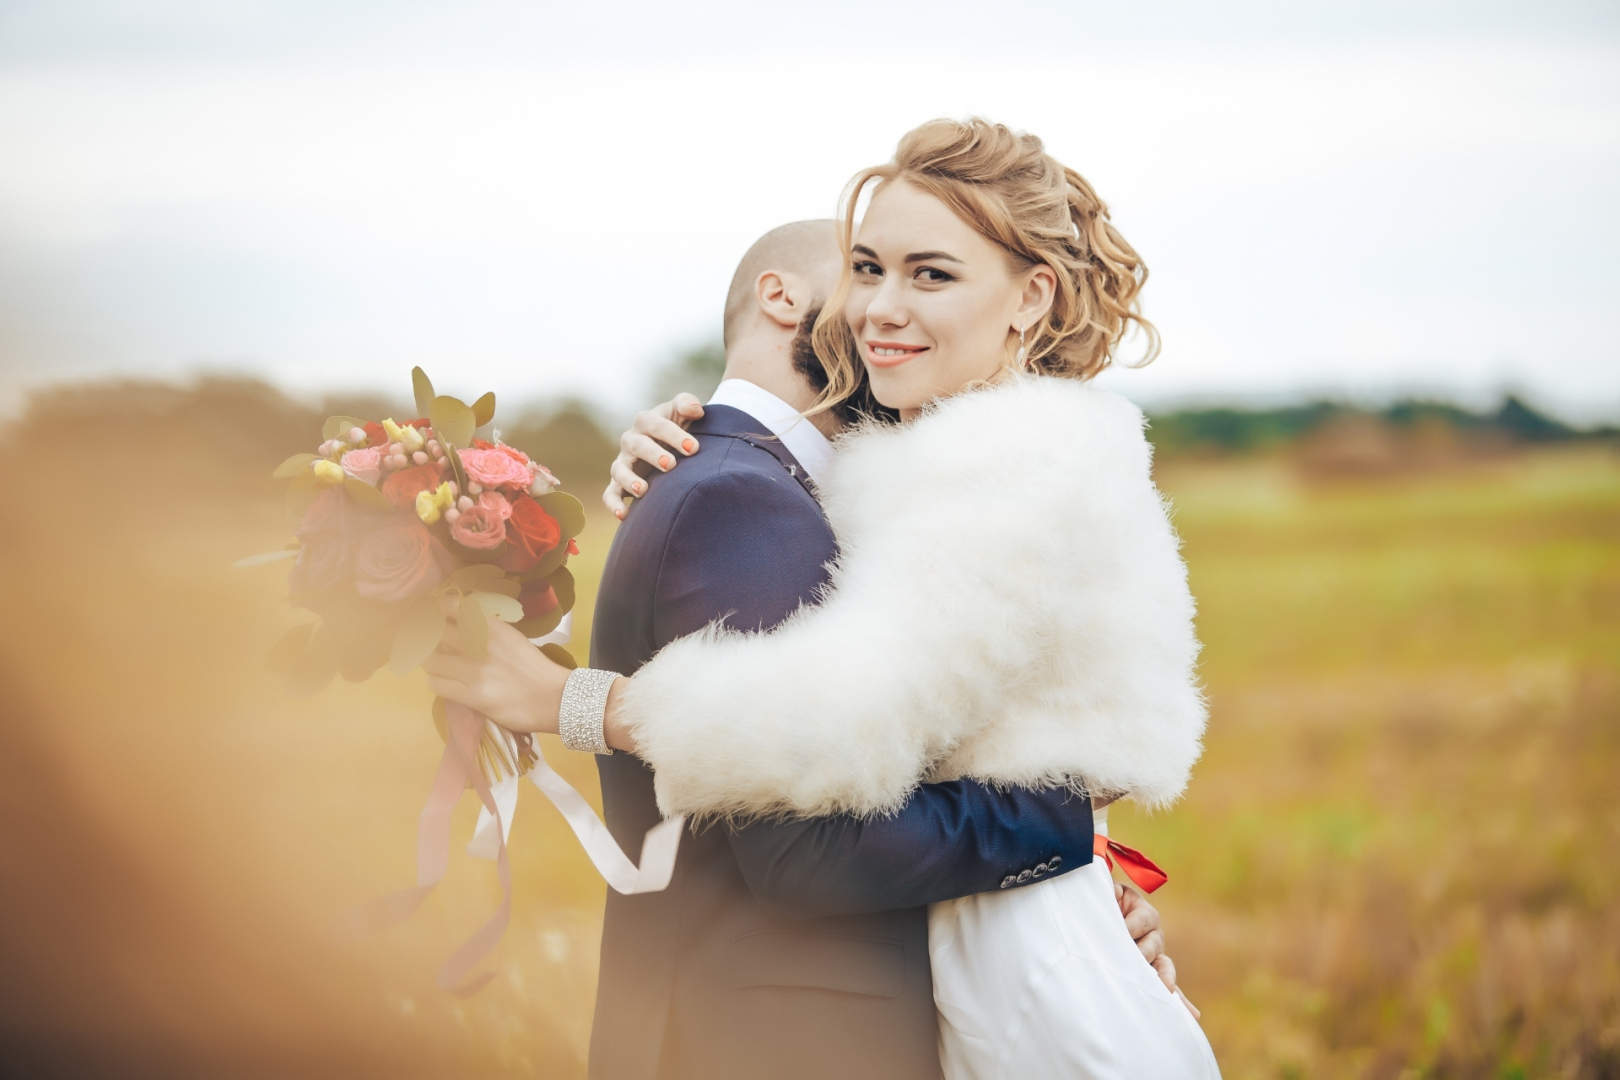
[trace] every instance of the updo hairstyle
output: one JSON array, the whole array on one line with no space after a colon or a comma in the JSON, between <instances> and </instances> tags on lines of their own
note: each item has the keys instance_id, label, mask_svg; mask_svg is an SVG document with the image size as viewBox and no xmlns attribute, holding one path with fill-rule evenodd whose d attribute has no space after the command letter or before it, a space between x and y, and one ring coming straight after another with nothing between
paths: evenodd
<instances>
[{"instance_id":1,"label":"updo hairstyle","mask_svg":"<svg viewBox=\"0 0 1620 1080\"><path fill-rule=\"evenodd\" d=\"M1016 273L1042 263L1053 269L1057 287L1048 317L1027 328L1026 371L1085 380L1105 369L1129 325L1134 323L1146 336L1146 352L1132 367L1151 362L1160 348L1157 329L1140 314L1138 298L1149 272L1140 257L1109 220L1108 209L1084 178L1046 153L1040 138L974 117L965 121L935 120L915 128L901 139L892 162L858 172L845 189L836 226L844 261L838 285L815 324L812 341L828 380L812 413L834 408L861 389L865 373L844 311L851 288L855 211L863 191L872 183L901 179L941 200L966 223L1007 253Z\"/></svg>"}]
</instances>

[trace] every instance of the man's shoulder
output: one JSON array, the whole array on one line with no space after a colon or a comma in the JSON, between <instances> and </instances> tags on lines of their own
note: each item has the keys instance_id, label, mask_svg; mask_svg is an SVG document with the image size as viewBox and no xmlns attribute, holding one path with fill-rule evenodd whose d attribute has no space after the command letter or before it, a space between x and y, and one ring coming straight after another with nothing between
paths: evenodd
<instances>
[{"instance_id":1,"label":"man's shoulder","mask_svg":"<svg viewBox=\"0 0 1620 1080\"><path fill-rule=\"evenodd\" d=\"M799 481L779 459L747 438L711 435L704 437L698 454L682 460L669 473L652 476L647 494L634 502L621 529L664 533L695 516L755 516L767 509L818 520L822 517L819 505Z\"/></svg>"}]
</instances>

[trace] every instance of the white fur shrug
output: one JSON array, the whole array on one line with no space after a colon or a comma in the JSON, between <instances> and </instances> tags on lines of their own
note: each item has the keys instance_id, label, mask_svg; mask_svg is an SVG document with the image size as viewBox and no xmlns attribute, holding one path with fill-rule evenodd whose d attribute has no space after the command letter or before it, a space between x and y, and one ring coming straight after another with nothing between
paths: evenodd
<instances>
[{"instance_id":1,"label":"white fur shrug","mask_svg":"<svg viewBox=\"0 0 1620 1080\"><path fill-rule=\"evenodd\" d=\"M740 634L713 627L669 644L621 690L622 715L654 773L662 811L736 817L891 812L920 781L971 777L1011 786L1069 785L1162 806L1180 795L1199 752L1206 711L1195 678L1194 606L1164 503L1152 483L1143 415L1125 399L1087 384L1050 377L1025 377L944 400L908 426L863 428L845 437L819 493L841 550L823 603L803 608L771 633Z\"/></svg>"}]
</instances>

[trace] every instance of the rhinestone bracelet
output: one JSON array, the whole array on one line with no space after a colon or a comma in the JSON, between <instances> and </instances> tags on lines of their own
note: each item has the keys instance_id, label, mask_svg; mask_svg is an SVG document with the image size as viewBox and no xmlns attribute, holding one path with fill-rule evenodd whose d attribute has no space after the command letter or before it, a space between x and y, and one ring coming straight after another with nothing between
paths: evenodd
<instances>
[{"instance_id":1,"label":"rhinestone bracelet","mask_svg":"<svg viewBox=\"0 0 1620 1080\"><path fill-rule=\"evenodd\" d=\"M564 686L559 713L559 734L564 745L576 751L610 756L613 752L606 742L604 728L609 691L619 675L615 672L581 667L571 672Z\"/></svg>"}]
</instances>

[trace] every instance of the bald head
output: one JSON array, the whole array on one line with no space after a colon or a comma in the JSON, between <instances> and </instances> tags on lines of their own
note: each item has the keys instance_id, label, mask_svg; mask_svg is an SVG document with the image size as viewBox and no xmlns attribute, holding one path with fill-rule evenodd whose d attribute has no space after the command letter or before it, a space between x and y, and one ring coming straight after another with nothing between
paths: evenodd
<instances>
[{"instance_id":1,"label":"bald head","mask_svg":"<svg viewBox=\"0 0 1620 1080\"><path fill-rule=\"evenodd\" d=\"M834 221L824 219L790 223L769 231L754 243L742 258L730 285L724 310L723 343L729 349L757 313L756 284L761 274L770 271L792 274L817 283L818 299L830 291L838 266L838 252Z\"/></svg>"}]
</instances>

